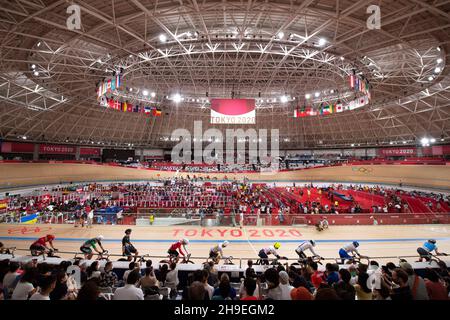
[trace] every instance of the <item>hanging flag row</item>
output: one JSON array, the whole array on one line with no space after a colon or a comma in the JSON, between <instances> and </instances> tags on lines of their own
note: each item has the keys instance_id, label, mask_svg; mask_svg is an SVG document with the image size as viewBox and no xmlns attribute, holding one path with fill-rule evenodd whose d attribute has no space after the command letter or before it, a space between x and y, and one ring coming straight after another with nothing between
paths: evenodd
<instances>
[{"instance_id":1,"label":"hanging flag row","mask_svg":"<svg viewBox=\"0 0 450 320\"><path fill-rule=\"evenodd\" d=\"M370 88L370 84L368 80L361 77L357 76L355 70L353 70L349 78L350 83L350 87L356 91L356 92L360 92L366 95L367 95L368 99L371 100Z\"/></svg>"},{"instance_id":2,"label":"hanging flag row","mask_svg":"<svg viewBox=\"0 0 450 320\"><path fill-rule=\"evenodd\" d=\"M100 82L100 83L97 89L97 95L98 99L99 99L107 93L111 92L118 89L122 86L122 82L121 75L119 74L114 77L110 79Z\"/></svg>"},{"instance_id":3,"label":"hanging flag row","mask_svg":"<svg viewBox=\"0 0 450 320\"><path fill-rule=\"evenodd\" d=\"M332 103L324 104L323 102L319 107L309 106L297 107L294 111L294 118L306 117L320 115L326 115L330 114L343 112L349 110L353 110L364 106L369 104L369 97L366 95L355 99L345 104L339 102L334 104Z\"/></svg>"},{"instance_id":4,"label":"hanging flag row","mask_svg":"<svg viewBox=\"0 0 450 320\"><path fill-rule=\"evenodd\" d=\"M150 114L154 116L162 116L162 111L155 107L146 106L142 105L134 105L127 102L123 102L112 99L105 96L100 97L100 105L103 107L112 109L124 112L130 112L139 113Z\"/></svg>"}]
</instances>

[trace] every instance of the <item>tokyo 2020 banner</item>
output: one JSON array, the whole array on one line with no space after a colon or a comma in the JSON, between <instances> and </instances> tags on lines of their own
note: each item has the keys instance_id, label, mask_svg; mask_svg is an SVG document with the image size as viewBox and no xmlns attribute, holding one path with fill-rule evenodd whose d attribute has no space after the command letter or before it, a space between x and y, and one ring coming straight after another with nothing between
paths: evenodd
<instances>
[{"instance_id":1,"label":"tokyo 2020 banner","mask_svg":"<svg viewBox=\"0 0 450 320\"><path fill-rule=\"evenodd\" d=\"M255 99L211 99L211 124L255 124Z\"/></svg>"}]
</instances>

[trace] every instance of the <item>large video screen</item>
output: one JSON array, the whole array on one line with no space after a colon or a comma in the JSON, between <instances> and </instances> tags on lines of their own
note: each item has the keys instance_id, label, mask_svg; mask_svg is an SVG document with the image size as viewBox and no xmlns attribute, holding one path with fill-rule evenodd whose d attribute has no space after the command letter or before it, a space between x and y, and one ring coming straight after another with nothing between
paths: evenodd
<instances>
[{"instance_id":1,"label":"large video screen","mask_svg":"<svg viewBox=\"0 0 450 320\"><path fill-rule=\"evenodd\" d=\"M211 99L211 124L255 124L255 99Z\"/></svg>"}]
</instances>

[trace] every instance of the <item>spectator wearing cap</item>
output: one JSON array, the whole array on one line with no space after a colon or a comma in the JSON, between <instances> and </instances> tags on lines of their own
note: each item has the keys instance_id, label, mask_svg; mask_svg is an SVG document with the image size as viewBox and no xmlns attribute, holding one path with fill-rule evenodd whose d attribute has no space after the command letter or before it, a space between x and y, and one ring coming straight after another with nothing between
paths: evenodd
<instances>
[{"instance_id":1,"label":"spectator wearing cap","mask_svg":"<svg viewBox=\"0 0 450 320\"><path fill-rule=\"evenodd\" d=\"M408 275L408 285L411 290L412 294L414 300L429 300L427 290L424 279L416 274L413 269L411 265L407 262L404 262L400 263L400 268L404 270Z\"/></svg>"},{"instance_id":2,"label":"spectator wearing cap","mask_svg":"<svg viewBox=\"0 0 450 320\"><path fill-rule=\"evenodd\" d=\"M123 287L116 289L115 293L114 294L113 300L144 300L144 298L143 291L139 288L136 287L136 285L140 279L140 275L138 270L132 270L134 271L130 272L127 278L127 284Z\"/></svg>"},{"instance_id":3,"label":"spectator wearing cap","mask_svg":"<svg viewBox=\"0 0 450 320\"><path fill-rule=\"evenodd\" d=\"M339 274L340 278L339 282L333 284L333 288L334 288L338 296L343 300L355 300L355 297L356 291L354 286L350 284L351 276L350 272L346 269L340 269Z\"/></svg>"},{"instance_id":4,"label":"spectator wearing cap","mask_svg":"<svg viewBox=\"0 0 450 320\"><path fill-rule=\"evenodd\" d=\"M446 287L440 282L439 276L436 271L430 268L426 268L425 280L425 284L427 289L428 295L430 300L448 300L448 295Z\"/></svg>"},{"instance_id":5,"label":"spectator wearing cap","mask_svg":"<svg viewBox=\"0 0 450 320\"><path fill-rule=\"evenodd\" d=\"M280 271L279 274L279 280L280 282L279 287L281 288L282 294L281 300L291 300L291 292L294 287L290 285L289 280L289 276L287 272L285 271Z\"/></svg>"},{"instance_id":6,"label":"spectator wearing cap","mask_svg":"<svg viewBox=\"0 0 450 320\"><path fill-rule=\"evenodd\" d=\"M314 299L313 295L309 292L309 290L304 287L299 287L291 290L290 294L291 298L291 300L312 300Z\"/></svg>"}]
</instances>

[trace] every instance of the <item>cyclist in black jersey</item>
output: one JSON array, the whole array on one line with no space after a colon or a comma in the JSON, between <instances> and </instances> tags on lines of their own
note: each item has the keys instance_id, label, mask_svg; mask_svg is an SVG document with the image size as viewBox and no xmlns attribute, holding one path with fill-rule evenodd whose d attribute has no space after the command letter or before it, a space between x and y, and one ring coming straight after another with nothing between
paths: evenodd
<instances>
[{"instance_id":1,"label":"cyclist in black jersey","mask_svg":"<svg viewBox=\"0 0 450 320\"><path fill-rule=\"evenodd\" d=\"M135 262L139 253L138 252L135 247L131 244L130 239L130 235L132 231L132 229L126 229L125 231L125 235L122 240L122 254L127 257L128 261L130 261L132 260L132 256L134 253L134 262Z\"/></svg>"}]
</instances>

